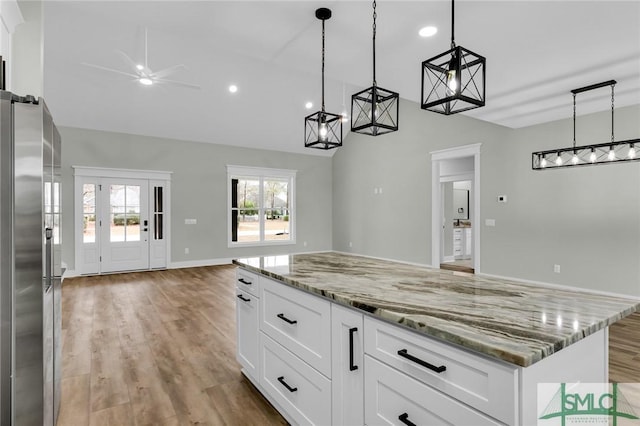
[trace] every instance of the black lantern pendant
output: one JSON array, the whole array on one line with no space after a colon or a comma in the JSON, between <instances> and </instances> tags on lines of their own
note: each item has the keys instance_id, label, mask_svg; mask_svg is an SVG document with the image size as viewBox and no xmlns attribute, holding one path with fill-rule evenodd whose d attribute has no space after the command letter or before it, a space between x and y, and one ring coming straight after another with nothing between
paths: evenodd
<instances>
[{"instance_id":1,"label":"black lantern pendant","mask_svg":"<svg viewBox=\"0 0 640 426\"><path fill-rule=\"evenodd\" d=\"M375 136L399 130L398 129L399 99L399 94L382 88L377 86L376 77L376 61L375 50L376 28L376 1L373 1L373 85L369 88L352 95L351 118L351 129L353 132Z\"/></svg>"},{"instance_id":2,"label":"black lantern pendant","mask_svg":"<svg viewBox=\"0 0 640 426\"><path fill-rule=\"evenodd\" d=\"M452 29L451 44L451 49L422 63L422 83L421 108L427 110L447 115L485 106L485 78L486 58L460 46L456 46L454 39L454 0L451 1L451 25Z\"/></svg>"},{"instance_id":3,"label":"black lantern pendant","mask_svg":"<svg viewBox=\"0 0 640 426\"><path fill-rule=\"evenodd\" d=\"M305 117L305 147L328 150L342 146L342 115L325 112L324 89L325 51L325 21L331 17L331 10L326 8L320 8L315 11L315 16L322 21L322 103L321 110L315 113Z\"/></svg>"}]
</instances>

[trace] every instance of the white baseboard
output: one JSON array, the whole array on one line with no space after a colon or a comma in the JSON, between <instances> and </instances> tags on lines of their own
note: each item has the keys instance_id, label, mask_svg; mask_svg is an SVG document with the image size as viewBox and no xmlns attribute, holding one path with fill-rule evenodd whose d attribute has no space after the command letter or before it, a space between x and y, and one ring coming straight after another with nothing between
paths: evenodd
<instances>
[{"instance_id":1,"label":"white baseboard","mask_svg":"<svg viewBox=\"0 0 640 426\"><path fill-rule=\"evenodd\" d=\"M447 263L445 262L452 262L456 260L455 257L456 256L444 256L443 261L443 262Z\"/></svg>"},{"instance_id":2,"label":"white baseboard","mask_svg":"<svg viewBox=\"0 0 640 426\"><path fill-rule=\"evenodd\" d=\"M74 270L71 270L67 269L68 270L65 270L63 278L70 278L75 277L80 275Z\"/></svg>"},{"instance_id":3,"label":"white baseboard","mask_svg":"<svg viewBox=\"0 0 640 426\"><path fill-rule=\"evenodd\" d=\"M216 259L210 259L189 261L177 262L171 262L168 267L168 269L176 269L196 267L209 266L215 266L219 265L232 264L232 258L220 258Z\"/></svg>"}]
</instances>

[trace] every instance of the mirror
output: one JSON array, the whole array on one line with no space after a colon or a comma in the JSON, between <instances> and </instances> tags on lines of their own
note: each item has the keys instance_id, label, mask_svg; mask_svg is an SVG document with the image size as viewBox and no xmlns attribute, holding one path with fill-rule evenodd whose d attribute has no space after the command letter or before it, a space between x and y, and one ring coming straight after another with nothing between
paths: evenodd
<instances>
[{"instance_id":1,"label":"mirror","mask_svg":"<svg viewBox=\"0 0 640 426\"><path fill-rule=\"evenodd\" d=\"M465 189L453 189L453 220L469 220L469 190Z\"/></svg>"}]
</instances>

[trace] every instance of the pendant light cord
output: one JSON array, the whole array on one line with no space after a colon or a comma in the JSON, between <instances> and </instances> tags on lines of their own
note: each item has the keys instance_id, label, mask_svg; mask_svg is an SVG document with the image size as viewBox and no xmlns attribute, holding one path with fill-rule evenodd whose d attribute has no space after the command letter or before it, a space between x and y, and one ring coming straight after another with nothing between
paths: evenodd
<instances>
[{"instance_id":1,"label":"pendant light cord","mask_svg":"<svg viewBox=\"0 0 640 426\"><path fill-rule=\"evenodd\" d=\"M376 0L374 0L373 3L373 23L372 27L373 31L373 35L372 39L373 45L373 87L377 86L376 77L376 52L375 48L376 44L376 20L377 16L376 9L377 5Z\"/></svg>"},{"instance_id":2,"label":"pendant light cord","mask_svg":"<svg viewBox=\"0 0 640 426\"><path fill-rule=\"evenodd\" d=\"M322 92L322 104L321 109L324 114L325 110L325 99L324 101L325 95L324 97L325 91L325 76L324 78L325 70L325 19L322 19Z\"/></svg>"},{"instance_id":3,"label":"pendant light cord","mask_svg":"<svg viewBox=\"0 0 640 426\"><path fill-rule=\"evenodd\" d=\"M576 95L577 94L573 93L573 146L575 149L576 145Z\"/></svg>"},{"instance_id":4,"label":"pendant light cord","mask_svg":"<svg viewBox=\"0 0 640 426\"><path fill-rule=\"evenodd\" d=\"M454 29L455 28L454 23L455 22L454 15L454 0L452 0L451 5L451 49L453 49L455 48L455 44Z\"/></svg>"},{"instance_id":5,"label":"pendant light cord","mask_svg":"<svg viewBox=\"0 0 640 426\"><path fill-rule=\"evenodd\" d=\"M611 85L611 141L613 144L614 140L614 91L615 83L614 83L612 84Z\"/></svg>"}]
</instances>

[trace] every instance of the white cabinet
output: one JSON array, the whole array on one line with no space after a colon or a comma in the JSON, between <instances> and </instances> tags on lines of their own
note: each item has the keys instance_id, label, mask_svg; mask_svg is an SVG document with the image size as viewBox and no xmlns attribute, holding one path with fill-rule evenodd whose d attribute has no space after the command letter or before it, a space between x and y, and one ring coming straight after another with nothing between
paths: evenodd
<instances>
[{"instance_id":1,"label":"white cabinet","mask_svg":"<svg viewBox=\"0 0 640 426\"><path fill-rule=\"evenodd\" d=\"M262 331L326 376L331 378L331 324L330 319L331 303L321 298L283 284L264 278L261 282L261 296L262 305L260 326Z\"/></svg>"},{"instance_id":2,"label":"white cabinet","mask_svg":"<svg viewBox=\"0 0 640 426\"><path fill-rule=\"evenodd\" d=\"M241 365L246 374L257 380L259 376L259 309L260 311L259 299L254 295L240 288L236 288L236 312L237 344L236 359ZM254 277L254 283L258 281L258 277Z\"/></svg>"},{"instance_id":3,"label":"white cabinet","mask_svg":"<svg viewBox=\"0 0 640 426\"><path fill-rule=\"evenodd\" d=\"M365 420L367 425L396 425L417 426L466 425L480 426L489 425L501 425L498 422L441 393L371 357L366 354L365 359L365 367L366 371L365 380L366 395L365 400Z\"/></svg>"},{"instance_id":4,"label":"white cabinet","mask_svg":"<svg viewBox=\"0 0 640 426\"><path fill-rule=\"evenodd\" d=\"M414 332L400 328L373 318L367 317L365 321L365 353L392 367L400 374L404 374L430 387L508 424L516 423L518 371L516 366L488 360ZM430 409L437 413L437 406ZM367 375L371 372L367 368ZM367 384L367 391L371 388Z\"/></svg>"},{"instance_id":5,"label":"white cabinet","mask_svg":"<svg viewBox=\"0 0 640 426\"><path fill-rule=\"evenodd\" d=\"M472 254L472 228L454 228L453 233L453 246L454 258L457 260L470 259Z\"/></svg>"},{"instance_id":6,"label":"white cabinet","mask_svg":"<svg viewBox=\"0 0 640 426\"><path fill-rule=\"evenodd\" d=\"M333 304L331 308L332 368L332 425L364 425L364 341L363 314L348 308Z\"/></svg>"},{"instance_id":7,"label":"white cabinet","mask_svg":"<svg viewBox=\"0 0 640 426\"><path fill-rule=\"evenodd\" d=\"M292 353L263 333L261 339L262 343L260 347L261 353L260 357L262 363L260 384L269 394L274 401L284 409L290 419L299 424L312 425L331 425L331 381Z\"/></svg>"}]
</instances>

